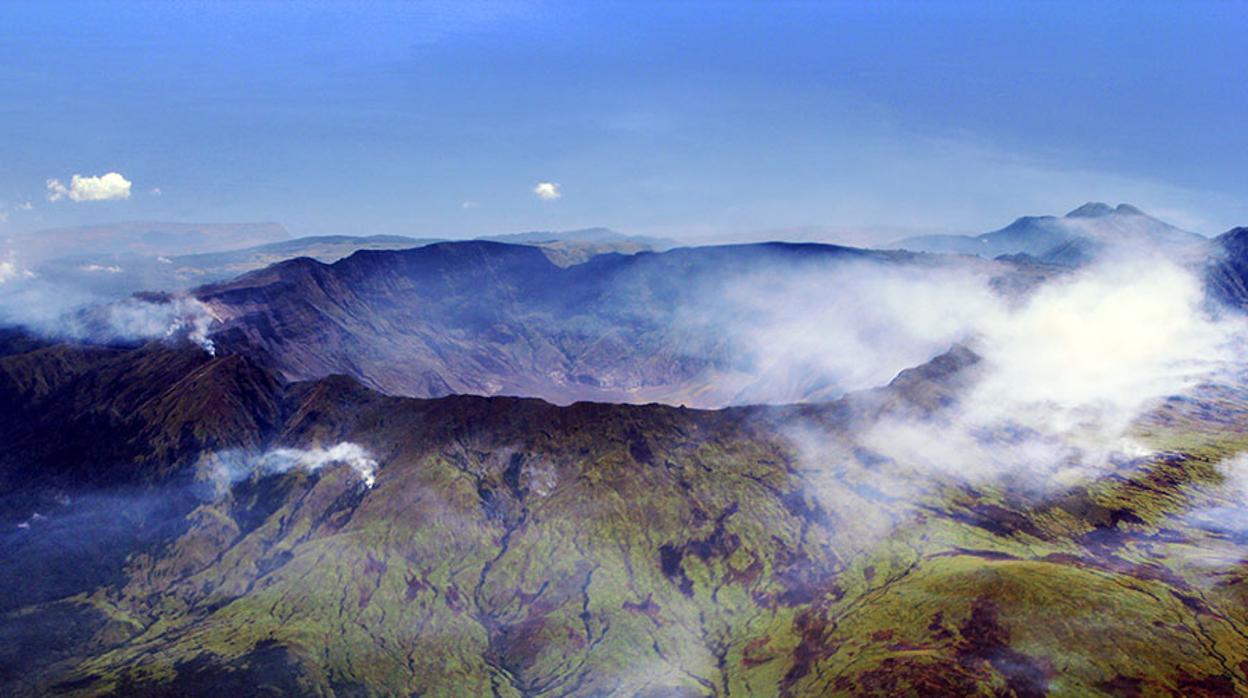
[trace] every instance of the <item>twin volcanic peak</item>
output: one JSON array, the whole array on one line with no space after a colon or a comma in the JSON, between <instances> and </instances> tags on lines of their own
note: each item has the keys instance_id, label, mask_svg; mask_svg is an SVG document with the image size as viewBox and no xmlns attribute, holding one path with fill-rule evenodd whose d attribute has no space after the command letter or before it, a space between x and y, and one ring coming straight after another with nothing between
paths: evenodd
<instances>
[{"instance_id":1,"label":"twin volcanic peak","mask_svg":"<svg viewBox=\"0 0 1248 698\"><path fill-rule=\"evenodd\" d=\"M1026 255L1039 261L1074 266L1090 261L1108 246L1128 246L1157 249L1176 254L1191 250L1199 253L1208 240L1201 235L1183 230L1146 214L1137 207L1124 203L1115 207L1099 202L1089 202L1062 216L1027 216L1019 218L1005 228L975 236L941 235L908 238L895 243L895 247L916 251L967 254L991 258L1003 255Z\"/></svg>"}]
</instances>

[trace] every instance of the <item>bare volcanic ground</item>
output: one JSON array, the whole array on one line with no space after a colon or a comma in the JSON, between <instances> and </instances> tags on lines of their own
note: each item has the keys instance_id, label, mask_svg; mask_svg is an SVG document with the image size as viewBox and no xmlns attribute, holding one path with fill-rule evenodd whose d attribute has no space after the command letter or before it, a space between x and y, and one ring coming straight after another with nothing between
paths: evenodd
<instances>
[{"instance_id":1,"label":"bare volcanic ground","mask_svg":"<svg viewBox=\"0 0 1248 698\"><path fill-rule=\"evenodd\" d=\"M1196 520L1190 512L1218 504L1216 463L1248 442L1248 402L1242 389L1222 388L1165 403L1141 426L1162 455L1120 464L1094 481L1038 496L949 477L880 477L891 468L856 439L868 425L890 415L924 416L950 403L978 366L974 354L957 349L881 388L827 404L705 411L655 405L551 404L533 399L468 397L413 399L384 396L342 376L289 384L242 355L155 344L135 348L29 347L11 341L12 353L0 359L3 506L0 539L0 689L7 695L401 694L406 695L988 695L1225 695L1248 690L1244 539L1234 528ZM344 459L282 470L255 467L220 481L221 464L260 463L278 449L314 449L355 443L376 459L371 481Z\"/></svg>"}]
</instances>

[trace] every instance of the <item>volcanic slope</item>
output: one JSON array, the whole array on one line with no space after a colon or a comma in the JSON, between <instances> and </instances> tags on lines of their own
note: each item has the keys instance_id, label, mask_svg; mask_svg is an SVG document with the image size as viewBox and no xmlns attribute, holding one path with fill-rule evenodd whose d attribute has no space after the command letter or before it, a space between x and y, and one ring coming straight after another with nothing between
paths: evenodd
<instances>
[{"instance_id":1,"label":"volcanic slope","mask_svg":"<svg viewBox=\"0 0 1248 698\"><path fill-rule=\"evenodd\" d=\"M1122 464L1101 478L1039 498L946 476L881 479L888 466L855 439L869 424L888 416L919 418L952 403L978 368L975 355L959 347L883 387L828 404L705 411L655 405L549 404L535 399L456 397L429 400L386 397L341 376L288 385L239 354L210 357L192 347L154 344L136 348L41 347L0 358L0 404L19 406L5 417L3 553L0 682L7 695L394 695L860 695L1227 694L1248 691L1244 538L1189 516L1200 507L1223 505L1217 462L1248 444L1248 401L1242 389L1210 389L1162 404L1138 429L1164 455ZM380 465L371 488L350 466L243 473L221 488L219 468L281 447L310 449L344 442L366 447ZM75 578L48 586L66 568Z\"/></svg>"}]
</instances>

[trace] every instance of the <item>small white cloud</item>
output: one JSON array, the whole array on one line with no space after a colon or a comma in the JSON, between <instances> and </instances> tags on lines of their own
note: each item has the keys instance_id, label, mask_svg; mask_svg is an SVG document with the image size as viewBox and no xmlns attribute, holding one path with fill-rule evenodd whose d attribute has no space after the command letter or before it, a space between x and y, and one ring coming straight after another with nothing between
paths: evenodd
<instances>
[{"instance_id":1,"label":"small white cloud","mask_svg":"<svg viewBox=\"0 0 1248 698\"><path fill-rule=\"evenodd\" d=\"M533 188L533 192L541 199L546 200L555 200L561 198L560 184L551 182L540 182Z\"/></svg>"},{"instance_id":2,"label":"small white cloud","mask_svg":"<svg viewBox=\"0 0 1248 698\"><path fill-rule=\"evenodd\" d=\"M479 203L475 201L465 201L461 203L461 209L474 209L479 207Z\"/></svg>"},{"instance_id":3,"label":"small white cloud","mask_svg":"<svg viewBox=\"0 0 1248 698\"><path fill-rule=\"evenodd\" d=\"M26 211L32 210L34 207L31 201L26 201L16 206L16 209Z\"/></svg>"},{"instance_id":4,"label":"small white cloud","mask_svg":"<svg viewBox=\"0 0 1248 698\"><path fill-rule=\"evenodd\" d=\"M9 211L0 210L0 224L6 223L9 217Z\"/></svg>"},{"instance_id":5,"label":"small white cloud","mask_svg":"<svg viewBox=\"0 0 1248 698\"><path fill-rule=\"evenodd\" d=\"M110 172L100 176L91 176L73 175L69 187L65 186L60 180L54 178L47 180L48 200L55 202L67 197L73 202L101 201L129 199L132 183L119 173Z\"/></svg>"},{"instance_id":6,"label":"small white cloud","mask_svg":"<svg viewBox=\"0 0 1248 698\"><path fill-rule=\"evenodd\" d=\"M160 187L154 187L149 190L153 196L161 196L163 193Z\"/></svg>"},{"instance_id":7,"label":"small white cloud","mask_svg":"<svg viewBox=\"0 0 1248 698\"><path fill-rule=\"evenodd\" d=\"M0 284L3 284L13 279L18 277L20 273L16 262L15 253L11 252L4 258L0 258Z\"/></svg>"},{"instance_id":8,"label":"small white cloud","mask_svg":"<svg viewBox=\"0 0 1248 698\"><path fill-rule=\"evenodd\" d=\"M33 272L23 268L18 264L16 253L10 249L6 255L0 256L0 285L16 279L26 279L35 277Z\"/></svg>"},{"instance_id":9,"label":"small white cloud","mask_svg":"<svg viewBox=\"0 0 1248 698\"><path fill-rule=\"evenodd\" d=\"M96 272L119 273L123 271L121 267L114 265L109 265L89 264L81 267L82 271Z\"/></svg>"}]
</instances>

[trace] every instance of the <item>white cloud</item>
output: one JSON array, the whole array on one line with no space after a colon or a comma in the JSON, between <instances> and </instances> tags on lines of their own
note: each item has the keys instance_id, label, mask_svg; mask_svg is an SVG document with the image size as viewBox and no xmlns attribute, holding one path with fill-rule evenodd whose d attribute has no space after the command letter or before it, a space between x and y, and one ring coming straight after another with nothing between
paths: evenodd
<instances>
[{"instance_id":1,"label":"white cloud","mask_svg":"<svg viewBox=\"0 0 1248 698\"><path fill-rule=\"evenodd\" d=\"M0 256L0 285L16 279L28 279L34 277L34 273L20 265L15 251L9 250L6 255Z\"/></svg>"},{"instance_id":2,"label":"white cloud","mask_svg":"<svg viewBox=\"0 0 1248 698\"><path fill-rule=\"evenodd\" d=\"M66 196L68 189L57 179L47 179L46 185L48 191L47 196L48 200L53 202L58 201Z\"/></svg>"},{"instance_id":3,"label":"white cloud","mask_svg":"<svg viewBox=\"0 0 1248 698\"><path fill-rule=\"evenodd\" d=\"M121 273L123 270L120 266L112 265L89 264L80 268L85 271L96 272Z\"/></svg>"},{"instance_id":4,"label":"white cloud","mask_svg":"<svg viewBox=\"0 0 1248 698\"><path fill-rule=\"evenodd\" d=\"M163 193L160 187L154 187L150 189L150 193L155 196L161 196Z\"/></svg>"},{"instance_id":5,"label":"white cloud","mask_svg":"<svg viewBox=\"0 0 1248 698\"><path fill-rule=\"evenodd\" d=\"M29 201L26 201L14 207L18 210L28 211L34 208L33 204Z\"/></svg>"},{"instance_id":6,"label":"white cloud","mask_svg":"<svg viewBox=\"0 0 1248 698\"><path fill-rule=\"evenodd\" d=\"M6 258L0 259L0 284L3 284L19 276L19 272L14 254L11 251Z\"/></svg>"},{"instance_id":7,"label":"white cloud","mask_svg":"<svg viewBox=\"0 0 1248 698\"><path fill-rule=\"evenodd\" d=\"M970 346L983 357L981 378L956 406L929 421L904 418L882 422L862 438L867 446L896 460L919 468L942 470L972 479L1008 477L1037 488L1071 485L1096 474L1120 460L1145 455L1149 448L1132 437L1131 424L1158 399L1188 391L1225 368L1233 359L1246 327L1234 320L1217 321L1202 311L1203 294L1199 278L1186 269L1167 262L1144 259L1111 263L1048 282L1020 307L991 307L972 323Z\"/></svg>"},{"instance_id":8,"label":"white cloud","mask_svg":"<svg viewBox=\"0 0 1248 698\"><path fill-rule=\"evenodd\" d=\"M9 212L0 209L0 224L7 223L9 216Z\"/></svg>"},{"instance_id":9,"label":"white cloud","mask_svg":"<svg viewBox=\"0 0 1248 698\"><path fill-rule=\"evenodd\" d=\"M475 201L464 201L460 204L462 209L474 209L479 207L479 203Z\"/></svg>"},{"instance_id":10,"label":"white cloud","mask_svg":"<svg viewBox=\"0 0 1248 698\"><path fill-rule=\"evenodd\" d=\"M85 176L74 174L68 187L56 178L47 180L48 199L55 202L67 197L73 202L101 201L129 199L132 183L119 173L110 172L100 176Z\"/></svg>"},{"instance_id":11,"label":"white cloud","mask_svg":"<svg viewBox=\"0 0 1248 698\"><path fill-rule=\"evenodd\" d=\"M1248 324L1233 317L1218 318L1207 313L1201 277L1186 266L1137 251L1125 251L1084 269L1056 275L1026 294L999 283L1002 266L973 260L901 265L854 262L779 266L748 276L711 280L696 292L701 300L677 313L678 332L726 356L712 388L698 397L698 406L753 403L784 403L836 397L839 393L887 384L903 369L921 364L960 343L982 358L964 375L954 402L933 413L901 411L854 433L853 442L896 463L897 470L919 475L941 474L977 482L1006 480L1037 491L1071 484L1147 453L1152 443L1133 426L1160 398L1184 394L1204 381L1215 380L1243 360ZM821 438L816 446L829 452L840 436Z\"/></svg>"},{"instance_id":12,"label":"white cloud","mask_svg":"<svg viewBox=\"0 0 1248 698\"><path fill-rule=\"evenodd\" d=\"M553 200L561 198L560 184L551 182L539 182L532 190L540 199L547 200Z\"/></svg>"}]
</instances>

